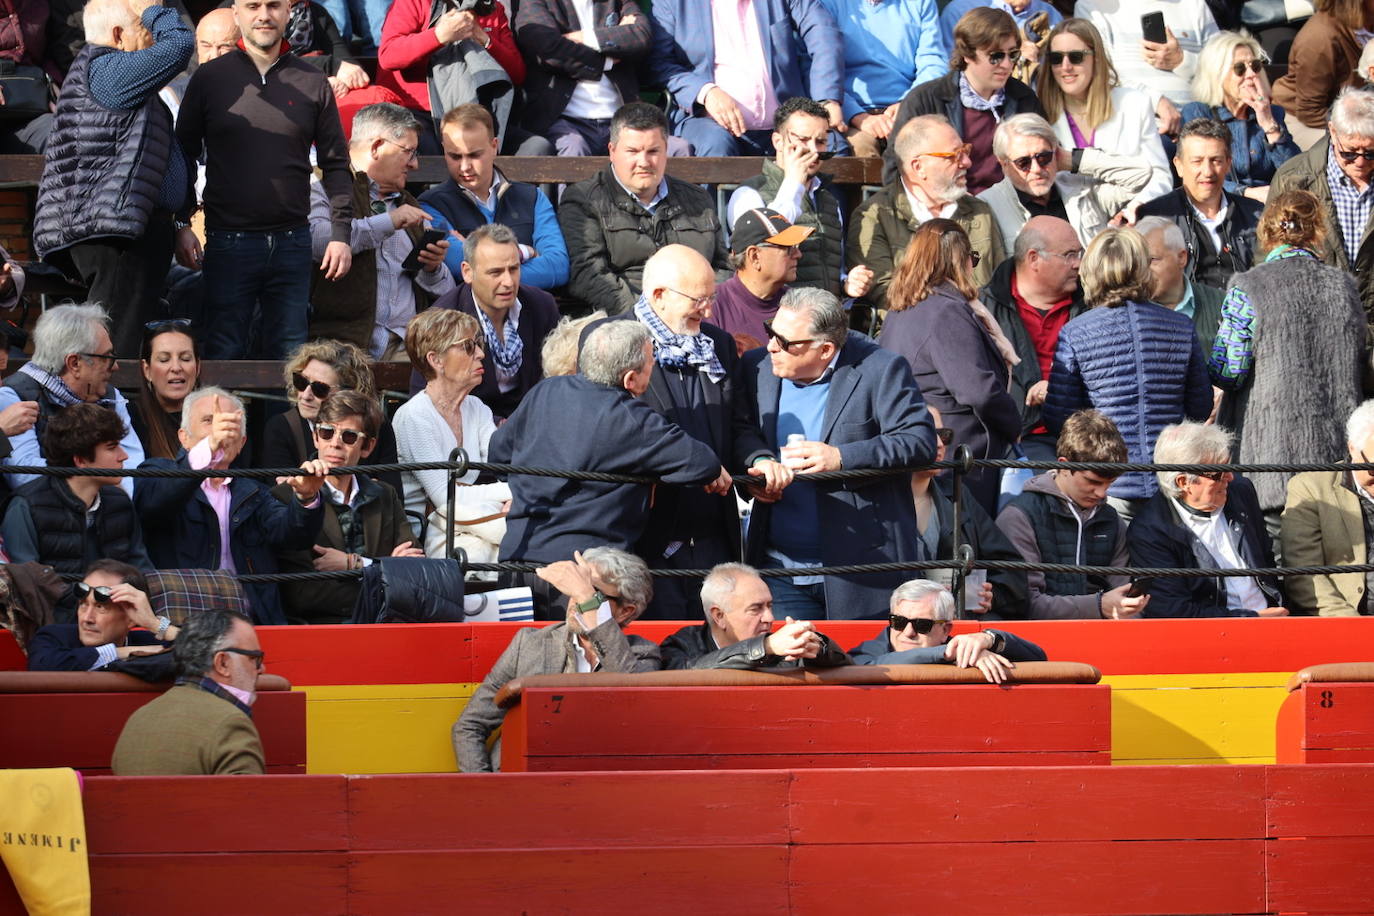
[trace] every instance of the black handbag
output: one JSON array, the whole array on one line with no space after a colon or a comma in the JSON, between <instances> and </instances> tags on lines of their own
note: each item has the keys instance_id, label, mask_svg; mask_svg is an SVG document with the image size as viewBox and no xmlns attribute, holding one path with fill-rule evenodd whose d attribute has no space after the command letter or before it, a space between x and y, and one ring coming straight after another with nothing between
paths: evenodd
<instances>
[{"instance_id":1,"label":"black handbag","mask_svg":"<svg viewBox=\"0 0 1374 916\"><path fill-rule=\"evenodd\" d=\"M1300 23L1312 15L1314 11L1313 4L1308 0L1286 3L1282 0L1247 0L1241 5L1240 16L1242 25L1251 32L1255 32L1291 23Z\"/></svg>"},{"instance_id":2,"label":"black handbag","mask_svg":"<svg viewBox=\"0 0 1374 916\"><path fill-rule=\"evenodd\" d=\"M0 108L0 119L27 121L48 112L51 95L51 82L41 67L19 64L7 59L0 59L0 90L3 94L4 101Z\"/></svg>"}]
</instances>

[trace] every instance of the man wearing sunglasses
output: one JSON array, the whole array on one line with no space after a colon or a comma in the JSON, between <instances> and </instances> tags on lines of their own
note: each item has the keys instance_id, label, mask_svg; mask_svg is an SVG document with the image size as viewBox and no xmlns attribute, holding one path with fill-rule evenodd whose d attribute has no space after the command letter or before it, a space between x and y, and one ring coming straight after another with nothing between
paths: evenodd
<instances>
[{"instance_id":1,"label":"man wearing sunglasses","mask_svg":"<svg viewBox=\"0 0 1374 916\"><path fill-rule=\"evenodd\" d=\"M955 608L953 596L945 586L929 579L914 579L899 586L890 594L888 627L850 652L855 665L953 664L960 668L977 667L989 683L1000 684L1011 678L1016 661L1046 661L1046 654L1040 647L1009 632L992 629L950 637Z\"/></svg>"},{"instance_id":2,"label":"man wearing sunglasses","mask_svg":"<svg viewBox=\"0 0 1374 916\"><path fill-rule=\"evenodd\" d=\"M282 572L300 572L357 569L371 565L375 558L390 556L424 557L424 551L414 545L414 534L399 496L387 483L362 475L332 475L326 478L322 494L325 502L323 524L311 550L284 550L277 555ZM319 459L331 468L358 466L374 450L382 419L377 401L349 389L333 392L321 406L313 426L313 440ZM361 582L357 579L283 583L280 594L289 622L339 625L350 621ZM271 491L285 505L296 499L290 484L280 484Z\"/></svg>"},{"instance_id":3,"label":"man wearing sunglasses","mask_svg":"<svg viewBox=\"0 0 1374 916\"><path fill-rule=\"evenodd\" d=\"M1374 316L1374 231L1374 132L1374 87L1344 89L1331 106L1327 136L1303 153L1285 162L1275 174L1270 190L1272 196L1294 188L1306 189L1317 197L1326 216L1327 233L1320 253L1325 263L1353 273L1367 312Z\"/></svg>"},{"instance_id":4,"label":"man wearing sunglasses","mask_svg":"<svg viewBox=\"0 0 1374 916\"><path fill-rule=\"evenodd\" d=\"M78 603L75 623L43 626L35 633L28 647L28 669L32 671L98 671L117 660L160 653L177 638L179 631L167 617L155 615L148 600L148 585L143 573L134 566L102 558L89 566L83 579L72 588Z\"/></svg>"},{"instance_id":5,"label":"man wearing sunglasses","mask_svg":"<svg viewBox=\"0 0 1374 916\"><path fill-rule=\"evenodd\" d=\"M1061 147L1053 127L1039 114L1025 113L1004 120L994 133L993 150L1005 178L978 196L991 207L1004 239L1015 239L1027 221L1034 216L1050 216L1069 221L1084 247L1147 186L1153 175L1150 163L1142 157L1125 156L1094 148L1069 150Z\"/></svg>"},{"instance_id":6,"label":"man wearing sunglasses","mask_svg":"<svg viewBox=\"0 0 1374 916\"><path fill-rule=\"evenodd\" d=\"M265 669L264 656L251 621L237 612L210 608L190 614L178 638L175 656L177 678L174 687L130 715L116 744L111 764L115 775L206 775L263 774L265 765L260 737L251 717L258 677Z\"/></svg>"}]
</instances>

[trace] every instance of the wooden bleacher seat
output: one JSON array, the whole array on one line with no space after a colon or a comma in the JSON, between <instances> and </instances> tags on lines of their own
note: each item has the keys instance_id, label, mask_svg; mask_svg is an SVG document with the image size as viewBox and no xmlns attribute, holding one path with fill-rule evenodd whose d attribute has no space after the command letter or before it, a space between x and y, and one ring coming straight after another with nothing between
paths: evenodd
<instances>
[{"instance_id":1,"label":"wooden bleacher seat","mask_svg":"<svg viewBox=\"0 0 1374 916\"><path fill-rule=\"evenodd\" d=\"M977 670L938 665L854 667L815 671L670 671L639 674L544 675L514 680L499 693L496 702L509 708L502 730L502 772L810 767L1106 765L1110 763L1110 691L1092 666L1060 662L1017 664L1017 683L999 688L988 684Z\"/></svg>"},{"instance_id":2,"label":"wooden bleacher seat","mask_svg":"<svg viewBox=\"0 0 1374 916\"><path fill-rule=\"evenodd\" d=\"M1315 665L1299 670L1287 682L1289 693L1280 708L1276 723L1276 762L1281 763L1374 763L1374 662Z\"/></svg>"},{"instance_id":3,"label":"wooden bleacher seat","mask_svg":"<svg viewBox=\"0 0 1374 916\"><path fill-rule=\"evenodd\" d=\"M90 775L108 773L114 747L128 717L171 684L151 684L127 674L108 672L52 672L0 671L0 768L29 768L70 766ZM305 693L291 690L290 683L277 675L263 674L258 678L258 697L254 705L254 722L260 734L268 773L305 773L306 763Z\"/></svg>"}]
</instances>

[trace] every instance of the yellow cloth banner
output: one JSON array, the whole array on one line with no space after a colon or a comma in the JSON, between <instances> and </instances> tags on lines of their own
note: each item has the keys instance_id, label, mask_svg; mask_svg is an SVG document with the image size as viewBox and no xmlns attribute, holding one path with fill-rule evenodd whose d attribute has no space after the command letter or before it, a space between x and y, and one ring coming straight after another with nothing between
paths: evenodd
<instances>
[{"instance_id":1,"label":"yellow cloth banner","mask_svg":"<svg viewBox=\"0 0 1374 916\"><path fill-rule=\"evenodd\" d=\"M71 768L0 770L0 855L30 916L90 916L91 894L82 798L77 773Z\"/></svg>"}]
</instances>

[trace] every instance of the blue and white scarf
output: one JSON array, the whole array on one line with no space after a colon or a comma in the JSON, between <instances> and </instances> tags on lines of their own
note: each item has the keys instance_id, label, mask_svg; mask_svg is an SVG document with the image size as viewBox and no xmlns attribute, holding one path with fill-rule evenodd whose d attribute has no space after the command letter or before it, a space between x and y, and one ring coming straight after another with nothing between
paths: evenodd
<instances>
[{"instance_id":1,"label":"blue and white scarf","mask_svg":"<svg viewBox=\"0 0 1374 916\"><path fill-rule=\"evenodd\" d=\"M654 355L658 363L666 367L679 369L690 368L706 373L712 382L720 382L725 376L725 370L717 355L713 341L705 334L683 335L672 332L653 310L645 295L641 295L634 308L634 314L648 329L653 340Z\"/></svg>"},{"instance_id":2,"label":"blue and white scarf","mask_svg":"<svg viewBox=\"0 0 1374 916\"><path fill-rule=\"evenodd\" d=\"M53 375L29 362L22 366L18 371L29 376L39 383L56 402L63 407L69 407L83 402L59 377ZM115 398L107 395L98 399L96 403L102 406L114 409L116 405Z\"/></svg>"},{"instance_id":3,"label":"blue and white scarf","mask_svg":"<svg viewBox=\"0 0 1374 916\"><path fill-rule=\"evenodd\" d=\"M474 310L482 327L487 344L486 348L493 358L499 374L512 378L522 365L523 349L523 342L518 333L518 328L509 311L503 329L504 339L498 338L492 322L480 307Z\"/></svg>"},{"instance_id":4,"label":"blue and white scarf","mask_svg":"<svg viewBox=\"0 0 1374 916\"><path fill-rule=\"evenodd\" d=\"M975 110L991 112L996 122L1000 123L1002 119L1000 112L1005 100L1005 88L995 91L991 99L983 99L970 85L965 74L961 72L959 76L959 90L961 104L965 107Z\"/></svg>"}]
</instances>

